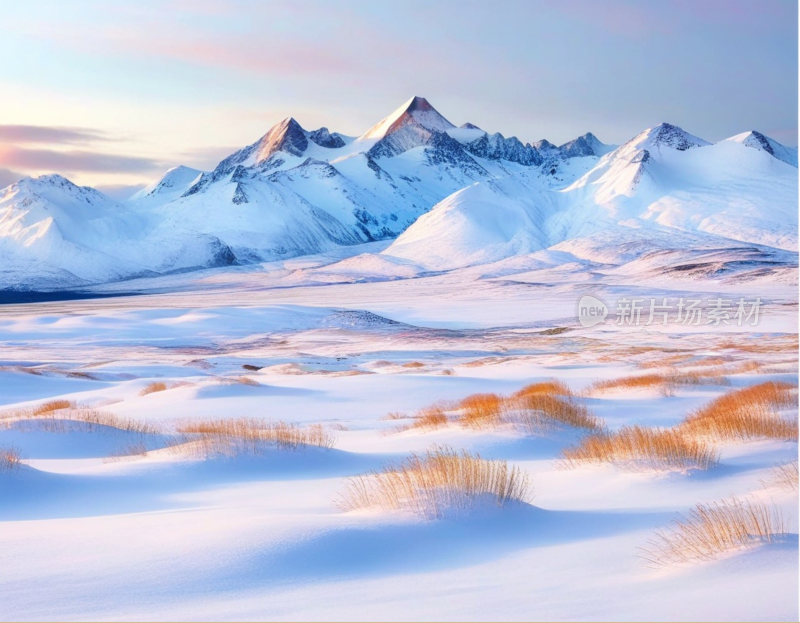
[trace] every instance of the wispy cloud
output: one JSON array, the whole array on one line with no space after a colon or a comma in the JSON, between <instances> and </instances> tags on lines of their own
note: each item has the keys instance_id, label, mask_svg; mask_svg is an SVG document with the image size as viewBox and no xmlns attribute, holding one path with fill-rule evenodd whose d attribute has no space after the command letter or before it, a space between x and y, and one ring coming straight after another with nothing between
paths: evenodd
<instances>
[{"instance_id":1,"label":"wispy cloud","mask_svg":"<svg viewBox=\"0 0 800 623\"><path fill-rule=\"evenodd\" d=\"M36 171L73 172L114 173L148 173L162 170L165 165L153 159L142 157L111 154L86 150L73 150L61 151L50 149L33 149L15 146L0 146L0 166L5 166Z\"/></svg>"},{"instance_id":2,"label":"wispy cloud","mask_svg":"<svg viewBox=\"0 0 800 623\"><path fill-rule=\"evenodd\" d=\"M95 142L112 140L107 134L98 130L83 128L60 127L29 125L7 125L0 124L0 141L5 142L28 144L37 143L82 145Z\"/></svg>"}]
</instances>

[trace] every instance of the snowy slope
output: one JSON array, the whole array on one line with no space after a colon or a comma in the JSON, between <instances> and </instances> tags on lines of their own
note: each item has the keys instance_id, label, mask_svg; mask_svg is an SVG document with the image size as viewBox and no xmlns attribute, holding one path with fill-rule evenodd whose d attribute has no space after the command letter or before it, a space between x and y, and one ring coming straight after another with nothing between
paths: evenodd
<instances>
[{"instance_id":1,"label":"snowy slope","mask_svg":"<svg viewBox=\"0 0 800 623\"><path fill-rule=\"evenodd\" d=\"M156 182L147 186L136 193L128 201L148 205L157 205L169 202L182 196L199 178L205 172L186 166L178 166L170 169Z\"/></svg>"}]
</instances>

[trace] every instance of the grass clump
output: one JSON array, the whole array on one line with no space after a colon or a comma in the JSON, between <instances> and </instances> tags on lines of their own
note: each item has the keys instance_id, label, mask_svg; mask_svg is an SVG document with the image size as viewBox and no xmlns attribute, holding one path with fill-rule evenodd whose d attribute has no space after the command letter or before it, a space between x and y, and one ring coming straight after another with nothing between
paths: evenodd
<instances>
[{"instance_id":1,"label":"grass clump","mask_svg":"<svg viewBox=\"0 0 800 623\"><path fill-rule=\"evenodd\" d=\"M558 381L548 381L527 386L514 394L507 400L507 407L510 412L510 418L514 420L528 432L534 434L565 426L599 432L604 428L603 422L592 414L588 408L578 402L570 389L564 384Z\"/></svg>"},{"instance_id":2,"label":"grass clump","mask_svg":"<svg viewBox=\"0 0 800 623\"><path fill-rule=\"evenodd\" d=\"M688 416L680 426L683 432L690 435L707 437L721 441L740 441L758 438L786 440L798 440L798 418L783 417L778 410L797 406L797 387L791 384L770 381L730 392L717 398Z\"/></svg>"},{"instance_id":3,"label":"grass clump","mask_svg":"<svg viewBox=\"0 0 800 623\"><path fill-rule=\"evenodd\" d=\"M577 446L565 449L563 453L567 466L574 467L582 463L610 463L629 469L681 470L698 469L705 470L717 464L719 460L719 454L713 446L702 441L686 437L676 430L629 426L612 433L601 432L584 437Z\"/></svg>"},{"instance_id":4,"label":"grass clump","mask_svg":"<svg viewBox=\"0 0 800 623\"><path fill-rule=\"evenodd\" d=\"M529 385L509 396L490 393L473 394L455 403L442 402L422 410L415 416L412 425L400 429L417 428L429 430L445 425L450 421L470 429L492 429L507 426L519 428L528 434L543 434L564 427L570 427L594 431L602 431L605 424L580 403L568 386L558 381L547 381Z\"/></svg>"},{"instance_id":5,"label":"grass clump","mask_svg":"<svg viewBox=\"0 0 800 623\"><path fill-rule=\"evenodd\" d=\"M780 510L775 506L752 500L743 500L733 497L727 500L706 504L698 504L685 515L674 521L670 528L656 532L655 536L643 550L643 558L652 564L659 567L677 563L686 563L713 560L723 553L774 541L786 533L786 527Z\"/></svg>"},{"instance_id":6,"label":"grass clump","mask_svg":"<svg viewBox=\"0 0 800 623\"><path fill-rule=\"evenodd\" d=\"M377 508L392 510L405 509L427 519L441 518L447 511L463 511L472 508L481 499L489 499L498 506L505 506L512 502L528 502L530 495L530 487L527 474L516 467L509 467L505 461L489 461L463 450L459 452L447 446L436 446L422 454L413 454L398 465L388 467L381 471L350 478L341 499L340 507L345 510Z\"/></svg>"},{"instance_id":7,"label":"grass clump","mask_svg":"<svg viewBox=\"0 0 800 623\"><path fill-rule=\"evenodd\" d=\"M674 396L678 388L682 386L701 385L729 385L730 381L721 373L704 373L697 371L683 372L656 373L634 376L596 382L587 389L589 394L606 392L617 389L645 389L652 388L657 390L664 396Z\"/></svg>"},{"instance_id":8,"label":"grass clump","mask_svg":"<svg viewBox=\"0 0 800 623\"><path fill-rule=\"evenodd\" d=\"M17 469L21 464L21 455L19 450L13 446L0 447L0 472L7 471L11 471Z\"/></svg>"},{"instance_id":9,"label":"grass clump","mask_svg":"<svg viewBox=\"0 0 800 623\"><path fill-rule=\"evenodd\" d=\"M480 429L480 428L495 427L502 423L502 417L504 409L504 400L501 396L491 393L485 393L483 394L475 394L467 397L460 401L456 408L460 411L459 422L466 427Z\"/></svg>"},{"instance_id":10,"label":"grass clump","mask_svg":"<svg viewBox=\"0 0 800 623\"><path fill-rule=\"evenodd\" d=\"M150 394L167 390L168 388L166 384L162 382L153 382L148 384L145 388L140 391L139 396L145 396Z\"/></svg>"},{"instance_id":11,"label":"grass clump","mask_svg":"<svg viewBox=\"0 0 800 623\"><path fill-rule=\"evenodd\" d=\"M434 405L421 410L415 415L409 428L428 430L433 430L447 425L449 421L443 406L439 405Z\"/></svg>"},{"instance_id":12,"label":"grass clump","mask_svg":"<svg viewBox=\"0 0 800 623\"><path fill-rule=\"evenodd\" d=\"M798 461L794 461L786 464L779 465L772 469L771 477L762 483L765 487L774 486L788 490L797 490L799 486L798 480L799 476L798 469Z\"/></svg>"},{"instance_id":13,"label":"grass clump","mask_svg":"<svg viewBox=\"0 0 800 623\"><path fill-rule=\"evenodd\" d=\"M231 419L211 419L190 421L177 425L177 432L184 435L184 449L205 456L221 455L226 456L234 456L242 454L260 454L270 447L286 450L294 450L309 446L332 448L335 443L335 436L318 424L304 427L279 421L276 422L257 418L233 418Z\"/></svg>"},{"instance_id":14,"label":"grass clump","mask_svg":"<svg viewBox=\"0 0 800 623\"><path fill-rule=\"evenodd\" d=\"M60 399L46 402L34 408L31 412L31 416L35 417L38 416L53 413L51 412L67 409L75 408L76 404L71 401Z\"/></svg>"}]
</instances>

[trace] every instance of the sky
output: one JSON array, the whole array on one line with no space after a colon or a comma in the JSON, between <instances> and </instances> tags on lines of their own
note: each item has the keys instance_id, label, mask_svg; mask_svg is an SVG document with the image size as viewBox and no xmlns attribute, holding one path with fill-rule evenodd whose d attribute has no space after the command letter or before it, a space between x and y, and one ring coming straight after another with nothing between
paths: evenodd
<instances>
[{"instance_id":1,"label":"sky","mask_svg":"<svg viewBox=\"0 0 800 623\"><path fill-rule=\"evenodd\" d=\"M336 1L276 0L125 0L30 0L0 5L4 33L0 40L0 187L22 175L58 172L80 184L95 186L121 197L179 163L208 170L226 155L256 140L279 120L292 115L306 130L323 126L350 135L359 135L413 95L423 96L456 126L466 122L528 142L545 138L558 145L590 130L606 143L621 143L646 128L666 120L712 142L754 128L785 144L797 146L798 92L798 2L787 0L538 0Z\"/></svg>"}]
</instances>

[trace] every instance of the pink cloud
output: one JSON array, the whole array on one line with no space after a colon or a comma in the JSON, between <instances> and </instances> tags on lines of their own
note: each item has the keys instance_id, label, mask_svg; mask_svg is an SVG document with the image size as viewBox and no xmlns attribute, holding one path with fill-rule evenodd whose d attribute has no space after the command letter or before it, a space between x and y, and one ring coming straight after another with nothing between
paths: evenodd
<instances>
[{"instance_id":1,"label":"pink cloud","mask_svg":"<svg viewBox=\"0 0 800 623\"><path fill-rule=\"evenodd\" d=\"M115 173L119 172L134 173L140 173L157 171L165 168L163 164L149 158L104 153L82 150L59 151L48 149L31 149L10 145L0 146L0 167L9 167L18 169L38 171Z\"/></svg>"},{"instance_id":2,"label":"pink cloud","mask_svg":"<svg viewBox=\"0 0 800 623\"><path fill-rule=\"evenodd\" d=\"M16 143L49 143L72 144L84 144L99 141L112 140L104 133L97 130L80 128L22 125L0 125L0 141Z\"/></svg>"}]
</instances>

